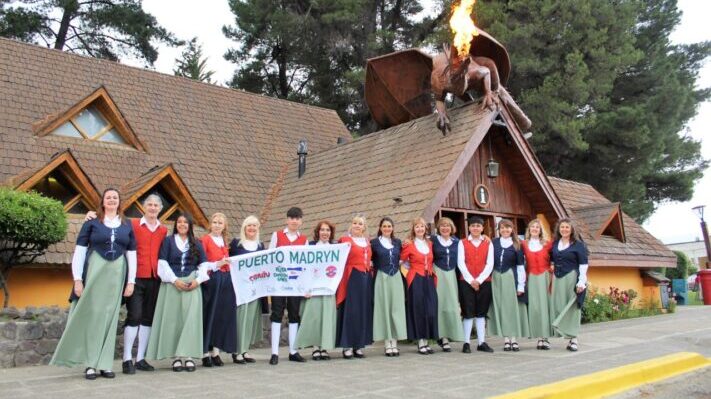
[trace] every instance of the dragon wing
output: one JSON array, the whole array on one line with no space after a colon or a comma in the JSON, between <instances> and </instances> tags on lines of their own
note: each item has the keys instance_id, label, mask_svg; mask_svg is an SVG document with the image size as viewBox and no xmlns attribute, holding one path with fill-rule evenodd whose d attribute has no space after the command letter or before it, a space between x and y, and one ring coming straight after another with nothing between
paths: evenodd
<instances>
[{"instance_id":1,"label":"dragon wing","mask_svg":"<svg viewBox=\"0 0 711 399\"><path fill-rule=\"evenodd\" d=\"M432 60L431 56L417 49L409 49L377 57L368 60L366 70L365 99L373 118L380 128L385 128L409 121L432 113L431 84Z\"/></svg>"}]
</instances>

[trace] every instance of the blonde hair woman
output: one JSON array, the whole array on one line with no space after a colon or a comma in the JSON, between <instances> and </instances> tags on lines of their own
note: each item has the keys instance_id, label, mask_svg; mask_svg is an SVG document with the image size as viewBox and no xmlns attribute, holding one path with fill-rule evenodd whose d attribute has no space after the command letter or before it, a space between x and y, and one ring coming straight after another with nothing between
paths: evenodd
<instances>
[{"instance_id":1,"label":"blonde hair woman","mask_svg":"<svg viewBox=\"0 0 711 399\"><path fill-rule=\"evenodd\" d=\"M504 337L504 351L510 351L519 352L519 347L515 337L529 337L529 326L525 292L526 277L524 263L524 257L520 242L514 231L514 225L510 220L502 219L498 225L499 236L493 240L494 254L494 270L492 274L492 305L489 310L489 330L492 335Z\"/></svg>"},{"instance_id":2,"label":"blonde hair woman","mask_svg":"<svg viewBox=\"0 0 711 399\"><path fill-rule=\"evenodd\" d=\"M203 351L202 366L207 367L220 367L224 365L219 355L220 350L230 353L234 353L236 349L236 316L235 312L236 300L231 278L229 261L227 261L228 251L227 245L228 241L228 224L226 216L221 213L215 213L210 218L211 223L209 233L203 236L201 240L208 262L216 262L216 270L211 274L211 278L202 286L203 302Z\"/></svg>"},{"instance_id":3,"label":"blonde hair woman","mask_svg":"<svg viewBox=\"0 0 711 399\"><path fill-rule=\"evenodd\" d=\"M455 269L457 268L459 239L456 235L456 227L450 218L442 217L436 222L436 233L432 240L434 269L437 277L438 317L438 329L440 337L438 343L444 352L451 352L450 341L464 341L461 314L458 298L458 284Z\"/></svg>"},{"instance_id":4,"label":"blonde hair woman","mask_svg":"<svg viewBox=\"0 0 711 399\"><path fill-rule=\"evenodd\" d=\"M236 314L237 320L237 336L236 351L232 354L233 362L239 364L254 363L255 359L248 354L249 347L254 344L262 340L261 305L260 300L254 300L248 303L237 306ZM234 256L261 251L265 249L264 245L259 241L259 236L261 224L259 220L256 216L251 215L245 218L241 226L239 238L233 239L229 246L229 255Z\"/></svg>"},{"instance_id":5,"label":"blonde hair woman","mask_svg":"<svg viewBox=\"0 0 711 399\"><path fill-rule=\"evenodd\" d=\"M439 338L437 313L438 307L438 301L436 289L437 283L437 278L433 268L433 255L432 244L426 235L426 223L421 217L413 220L409 235L410 241L403 244L400 260L408 271L406 280L407 284L406 321L408 333L408 339L418 341L418 352L423 355L435 353L427 344L427 340Z\"/></svg>"},{"instance_id":6,"label":"blonde hair woman","mask_svg":"<svg viewBox=\"0 0 711 399\"><path fill-rule=\"evenodd\" d=\"M551 280L550 253L551 243L539 219L534 219L528 224L525 235L526 240L522 244L526 262L528 289L528 313L530 329L530 336L538 338L537 349L542 350L550 349L548 338L552 336L551 322L549 308L550 297L548 288Z\"/></svg>"},{"instance_id":7,"label":"blonde hair woman","mask_svg":"<svg viewBox=\"0 0 711 399\"><path fill-rule=\"evenodd\" d=\"M343 276L336 293L337 316L336 346L343 348L343 357L348 359L365 357L362 349L373 342L373 283L371 262L372 256L371 247L367 237L367 223L365 217L357 214L352 220L348 230L349 234L340 238L338 242L351 244Z\"/></svg>"}]
</instances>

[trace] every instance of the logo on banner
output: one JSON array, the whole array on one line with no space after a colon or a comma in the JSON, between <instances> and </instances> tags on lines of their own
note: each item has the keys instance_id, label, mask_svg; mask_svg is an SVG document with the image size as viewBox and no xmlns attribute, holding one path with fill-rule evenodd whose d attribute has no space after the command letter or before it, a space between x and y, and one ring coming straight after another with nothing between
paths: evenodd
<instances>
[{"instance_id":1,"label":"logo on banner","mask_svg":"<svg viewBox=\"0 0 711 399\"><path fill-rule=\"evenodd\" d=\"M337 272L337 267L332 265L326 268L326 276L330 278L334 278L336 276Z\"/></svg>"}]
</instances>

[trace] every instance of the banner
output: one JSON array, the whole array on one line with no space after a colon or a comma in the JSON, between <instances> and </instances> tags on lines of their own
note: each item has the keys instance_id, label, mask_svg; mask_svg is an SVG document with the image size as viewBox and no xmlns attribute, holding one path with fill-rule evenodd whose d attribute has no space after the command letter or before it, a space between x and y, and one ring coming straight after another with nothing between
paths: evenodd
<instances>
[{"instance_id":1,"label":"banner","mask_svg":"<svg viewBox=\"0 0 711 399\"><path fill-rule=\"evenodd\" d=\"M350 247L349 243L338 244L306 246L286 246L253 253L230 257L231 277L237 300L237 306L265 296L302 296L309 294L314 296L335 294L343 273Z\"/></svg>"}]
</instances>

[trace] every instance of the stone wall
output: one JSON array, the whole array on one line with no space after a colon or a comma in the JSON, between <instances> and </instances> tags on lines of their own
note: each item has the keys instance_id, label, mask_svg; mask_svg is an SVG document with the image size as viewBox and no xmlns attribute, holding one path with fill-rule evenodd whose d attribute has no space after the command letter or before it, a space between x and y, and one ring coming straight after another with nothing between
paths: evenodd
<instances>
[{"instance_id":1,"label":"stone wall","mask_svg":"<svg viewBox=\"0 0 711 399\"><path fill-rule=\"evenodd\" d=\"M68 313L68 309L61 309L57 307L30 307L23 309L11 308L0 308L0 368L6 368L48 364L65 327ZM123 352L123 320L125 320L125 308L122 308L120 318L115 354L117 359L121 357ZM270 332L270 323L267 315L263 315L263 336L268 339ZM286 322L282 328L281 346L287 345L288 330ZM270 345L266 339L255 345L256 349ZM223 356L224 361L230 358Z\"/></svg>"}]
</instances>

